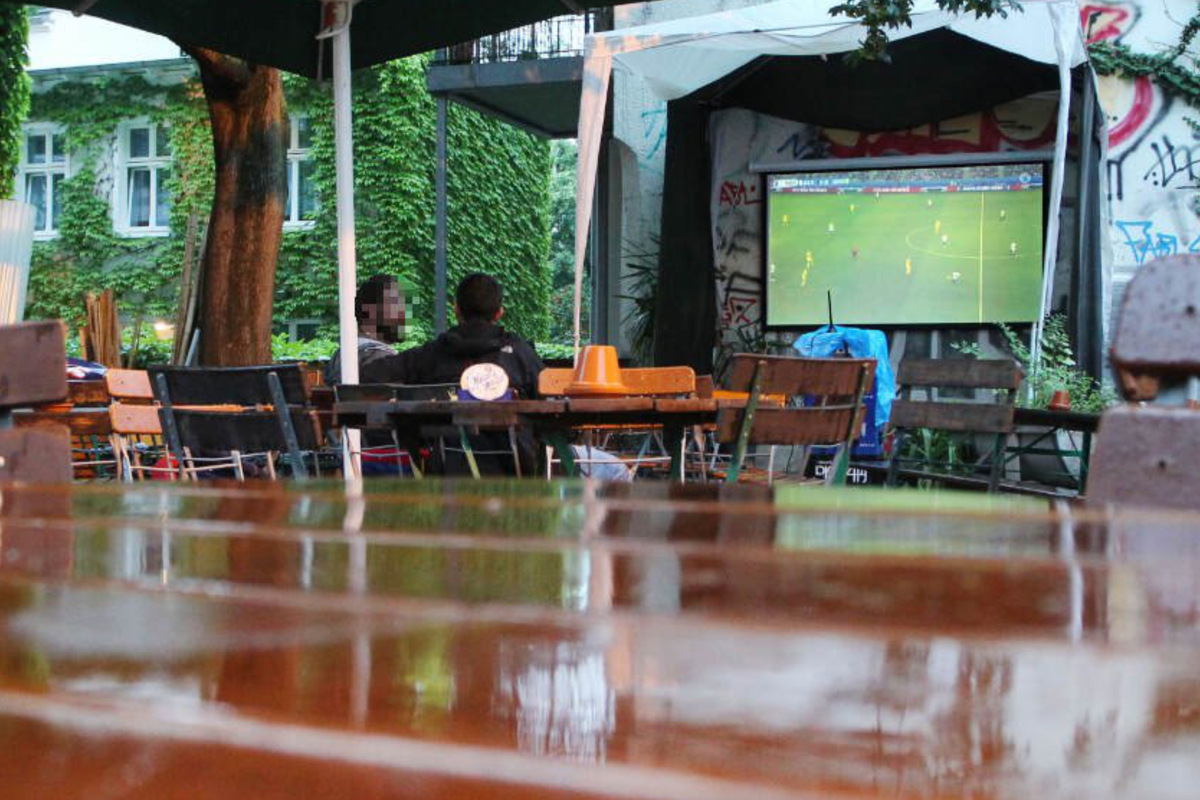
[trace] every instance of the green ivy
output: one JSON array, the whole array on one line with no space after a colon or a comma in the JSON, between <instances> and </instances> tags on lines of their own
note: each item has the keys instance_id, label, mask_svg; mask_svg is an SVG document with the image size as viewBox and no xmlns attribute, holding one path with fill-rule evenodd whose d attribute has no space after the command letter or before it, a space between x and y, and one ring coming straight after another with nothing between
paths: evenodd
<instances>
[{"instance_id":1,"label":"green ivy","mask_svg":"<svg viewBox=\"0 0 1200 800\"><path fill-rule=\"evenodd\" d=\"M213 188L211 139L206 106L197 81L164 88L135 77L61 84L34 97L31 119L64 125L75 174L66 182L60 237L35 246L28 313L32 317L61 317L77 325L82 315L82 295L113 287L124 315L174 318L189 215L206 224ZM357 72L354 81L357 241L360 279L379 272L400 276L410 291L410 344L430 338L434 311L434 196L435 102L425 89L426 57L416 57ZM549 267L549 151L547 143L452 104L449 119L449 210L448 251L450 286L465 273L481 269L496 274L506 289L506 325L530 339L548 331ZM277 268L275 319L314 319L322 323L321 339L336 339L337 289L335 179L332 107L328 87L294 76L284 76L290 112L310 117L314 182L320 204L312 229L286 232ZM118 123L140 116L167 126L173 153L171 235L157 240L115 236L107 201L100 195L99 154L114 145Z\"/></svg>"},{"instance_id":2,"label":"green ivy","mask_svg":"<svg viewBox=\"0 0 1200 800\"><path fill-rule=\"evenodd\" d=\"M887 31L912 26L911 14L915 0L846 0L830 9L830 16L844 16L859 22L868 30L858 49L850 54L851 60L876 60L886 62L890 61L887 51L889 38ZM959 14L973 13L977 17L990 17L997 15L1006 19L1008 10L1020 10L1020 3L1016 0L937 0L937 5L947 12Z\"/></svg>"},{"instance_id":3,"label":"green ivy","mask_svg":"<svg viewBox=\"0 0 1200 800\"><path fill-rule=\"evenodd\" d=\"M27 10L23 6L3 4L0 8L0 198L11 197L14 192L14 178L22 145L21 126L28 108L29 92L29 81L25 71L28 24Z\"/></svg>"},{"instance_id":4,"label":"green ivy","mask_svg":"<svg viewBox=\"0 0 1200 800\"><path fill-rule=\"evenodd\" d=\"M428 58L415 56L354 74L354 128L358 270L361 279L379 272L402 278L410 305L409 341L422 342L431 337L434 312L434 274L436 105L424 86ZM451 292L458 278L474 270L494 273L505 287L506 325L526 337L539 339L548 329L549 269L549 151L547 143L451 103L448 118L448 282ZM285 83L292 109L308 115L313 125L314 181L322 201L313 230L287 234L277 277L276 318L307 318L325 320L330 336L336 323L336 228L334 150L331 103L326 91L305 79L287 75Z\"/></svg>"}]
</instances>

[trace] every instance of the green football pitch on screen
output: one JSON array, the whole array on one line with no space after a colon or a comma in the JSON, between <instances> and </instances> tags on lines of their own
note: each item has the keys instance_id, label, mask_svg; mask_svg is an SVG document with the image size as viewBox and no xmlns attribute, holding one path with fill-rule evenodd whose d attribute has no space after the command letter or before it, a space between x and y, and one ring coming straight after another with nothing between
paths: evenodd
<instances>
[{"instance_id":1,"label":"green football pitch on screen","mask_svg":"<svg viewBox=\"0 0 1200 800\"><path fill-rule=\"evenodd\" d=\"M1040 306L1043 253L1043 191L1041 166L1035 163L984 166L779 175L768 176L767 291L767 325L809 327L828 322L826 292L832 292L835 322L854 325L960 324L1034 322Z\"/></svg>"}]
</instances>

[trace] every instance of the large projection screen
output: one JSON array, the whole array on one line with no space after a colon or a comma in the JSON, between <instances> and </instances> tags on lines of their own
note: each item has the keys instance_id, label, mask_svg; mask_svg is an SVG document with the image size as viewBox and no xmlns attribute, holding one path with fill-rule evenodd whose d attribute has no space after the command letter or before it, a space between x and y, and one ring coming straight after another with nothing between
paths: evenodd
<instances>
[{"instance_id":1,"label":"large projection screen","mask_svg":"<svg viewBox=\"0 0 1200 800\"><path fill-rule=\"evenodd\" d=\"M827 292L832 292L835 319L839 324L889 326L1033 323L1040 312L1045 214L1042 163L1007 163L984 165L767 174L765 272L767 328L813 327L827 322Z\"/></svg>"}]
</instances>

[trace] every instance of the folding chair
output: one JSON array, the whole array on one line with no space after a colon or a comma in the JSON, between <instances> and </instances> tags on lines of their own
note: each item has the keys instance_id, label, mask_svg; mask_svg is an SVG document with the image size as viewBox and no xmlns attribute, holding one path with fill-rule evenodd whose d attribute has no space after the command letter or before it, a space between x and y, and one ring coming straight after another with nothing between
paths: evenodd
<instances>
[{"instance_id":1,"label":"folding chair","mask_svg":"<svg viewBox=\"0 0 1200 800\"><path fill-rule=\"evenodd\" d=\"M580 429L584 437L583 453L576 456L575 464L585 466L591 464L621 464L627 466L635 475L641 467L667 467L672 459L663 442L661 428L622 425ZM621 378L628 391L623 397L693 397L696 393L696 374L690 366L627 368L621 370ZM574 369L547 368L539 374L538 389L541 397L564 397L574 378ZM592 449L608 452L613 441L620 436L640 437L641 441L636 452L598 458L593 456ZM551 477L553 464L557 462L550 447L546 447L546 477ZM656 446L658 453L651 453L651 446Z\"/></svg>"},{"instance_id":2,"label":"folding chair","mask_svg":"<svg viewBox=\"0 0 1200 800\"><path fill-rule=\"evenodd\" d=\"M734 453L726 473L726 483L738 483L750 445L790 445L804 448L798 474L803 474L813 446L837 446L834 462L825 477L825 485L844 484L851 445L861 432L865 411L863 397L874 379L875 363L874 359L815 359L738 354L733 357L730 381L731 391L749 393L743 408L724 408L719 411L716 436L720 443L734 443ZM763 402L763 395L784 395L787 399L782 407L767 407ZM773 469L767 469L768 482L774 482Z\"/></svg>"},{"instance_id":3,"label":"folding chair","mask_svg":"<svg viewBox=\"0 0 1200 800\"><path fill-rule=\"evenodd\" d=\"M319 449L319 437L315 411L309 406L306 386L300 368L293 364L230 368L151 367L150 374L168 450L179 466L180 476L196 478L199 473L231 469L238 479L245 479L247 459L264 457L268 477L275 478L274 455L281 452L293 478L304 480L309 476L303 453Z\"/></svg>"},{"instance_id":4,"label":"folding chair","mask_svg":"<svg viewBox=\"0 0 1200 800\"><path fill-rule=\"evenodd\" d=\"M903 457L904 446L917 428L959 434L973 433L993 437L991 450L980 461L988 466L988 478L983 485L990 493L998 490L1003 470L1008 436L1012 432L1015 398L1023 377L1020 367L1012 360L965 360L907 359L900 364L897 381L900 386L900 397L892 404L891 425L896 432L887 477L887 485L894 486L902 478L955 484L970 488L980 485L977 478L949 473L947 464L930 464L928 460ZM983 390L986 400L950 401L928 399L930 388ZM926 468L916 469L902 467L902 462L923 463ZM927 399L918 399L912 393L916 387L925 390ZM927 467L946 467L941 472Z\"/></svg>"},{"instance_id":5,"label":"folding chair","mask_svg":"<svg viewBox=\"0 0 1200 800\"><path fill-rule=\"evenodd\" d=\"M126 482L144 479L147 475L162 474L172 480L178 478L178 469L169 465L157 406L148 372L144 370L108 369L104 380L111 402L109 409L111 428L111 442L121 479Z\"/></svg>"}]
</instances>

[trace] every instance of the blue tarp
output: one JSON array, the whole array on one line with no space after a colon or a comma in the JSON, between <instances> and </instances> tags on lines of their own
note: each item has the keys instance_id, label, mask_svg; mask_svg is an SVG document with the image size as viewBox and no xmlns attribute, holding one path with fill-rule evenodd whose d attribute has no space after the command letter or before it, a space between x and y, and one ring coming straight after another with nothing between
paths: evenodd
<instances>
[{"instance_id":1,"label":"blue tarp","mask_svg":"<svg viewBox=\"0 0 1200 800\"><path fill-rule=\"evenodd\" d=\"M876 392L875 425L881 432L887 424L896 390L895 378L890 364L887 339L883 331L836 326L832 328L826 327L800 336L793 345L802 357L818 358L831 357L842 351L854 358L872 358L876 360Z\"/></svg>"}]
</instances>

